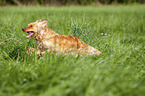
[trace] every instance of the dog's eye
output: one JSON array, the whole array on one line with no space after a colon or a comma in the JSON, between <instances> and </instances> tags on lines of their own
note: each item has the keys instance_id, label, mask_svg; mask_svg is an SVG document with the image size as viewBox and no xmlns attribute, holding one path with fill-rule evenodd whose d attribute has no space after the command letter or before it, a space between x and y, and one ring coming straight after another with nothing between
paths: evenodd
<instances>
[{"instance_id":1,"label":"dog's eye","mask_svg":"<svg viewBox=\"0 0 145 96\"><path fill-rule=\"evenodd\" d=\"M30 27L33 27L31 24Z\"/></svg>"}]
</instances>

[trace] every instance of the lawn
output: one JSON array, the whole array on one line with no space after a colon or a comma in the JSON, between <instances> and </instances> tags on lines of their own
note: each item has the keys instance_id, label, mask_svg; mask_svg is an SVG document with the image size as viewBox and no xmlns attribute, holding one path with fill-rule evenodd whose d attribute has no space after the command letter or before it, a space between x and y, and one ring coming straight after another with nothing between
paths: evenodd
<instances>
[{"instance_id":1,"label":"lawn","mask_svg":"<svg viewBox=\"0 0 145 96\"><path fill-rule=\"evenodd\" d=\"M144 96L145 94L145 5L128 5L120 6L102 6L98 7L94 6L77 6L57 7L53 6L49 7L40 6L34 7L33 6L29 7L20 7L14 6L0 7L0 74L0 96ZM60 34L75 36L82 39L85 42L101 51L103 53L100 57L86 56L78 57L76 58L72 56L59 56L54 53L49 54L45 54L40 57L34 54L30 55L26 54L27 48L32 47L36 48L36 43L34 38L26 39L27 33L22 32L22 28L27 26L28 23L34 22L39 19L47 19L49 23L48 27Z\"/></svg>"}]
</instances>

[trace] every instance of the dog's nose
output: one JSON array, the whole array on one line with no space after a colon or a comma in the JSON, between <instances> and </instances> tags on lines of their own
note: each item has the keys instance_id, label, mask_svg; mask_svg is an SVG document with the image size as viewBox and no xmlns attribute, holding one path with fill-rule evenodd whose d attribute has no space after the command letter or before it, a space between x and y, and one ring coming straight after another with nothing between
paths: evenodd
<instances>
[{"instance_id":1,"label":"dog's nose","mask_svg":"<svg viewBox=\"0 0 145 96\"><path fill-rule=\"evenodd\" d=\"M24 29L26 28L22 28L22 31L26 30Z\"/></svg>"}]
</instances>

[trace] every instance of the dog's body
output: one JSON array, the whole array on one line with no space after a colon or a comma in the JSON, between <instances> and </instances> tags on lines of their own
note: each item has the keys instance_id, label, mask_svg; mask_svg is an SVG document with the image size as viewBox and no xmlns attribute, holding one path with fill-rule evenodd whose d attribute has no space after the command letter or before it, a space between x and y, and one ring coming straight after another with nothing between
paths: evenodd
<instances>
[{"instance_id":1,"label":"dog's body","mask_svg":"<svg viewBox=\"0 0 145 96\"><path fill-rule=\"evenodd\" d=\"M84 54L85 55L94 55L98 56L102 54L101 52L94 48L88 45L80 39L76 37L72 36L64 35L59 34L52 30L47 28L48 24L48 21L46 20L42 21L44 20L40 19L33 23L28 24L28 27L21 29L24 31L28 32L29 34L30 35L26 36L28 39L32 37L35 37L36 39L37 45L37 49L31 48L28 49L33 51L36 50L38 55L43 54L47 51L48 53L52 51L55 52L59 53L57 54L61 54L61 53L65 55L68 54L72 54L76 56Z\"/></svg>"}]
</instances>

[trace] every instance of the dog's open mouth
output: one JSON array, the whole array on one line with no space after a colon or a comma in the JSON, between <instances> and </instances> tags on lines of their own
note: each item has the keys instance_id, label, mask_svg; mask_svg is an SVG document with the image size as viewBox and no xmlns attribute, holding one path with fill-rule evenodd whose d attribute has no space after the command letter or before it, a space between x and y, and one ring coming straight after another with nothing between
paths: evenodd
<instances>
[{"instance_id":1,"label":"dog's open mouth","mask_svg":"<svg viewBox=\"0 0 145 96\"><path fill-rule=\"evenodd\" d=\"M35 32L31 31L26 32L30 34L29 35L25 37L28 39L30 38L35 34L33 33Z\"/></svg>"}]
</instances>

